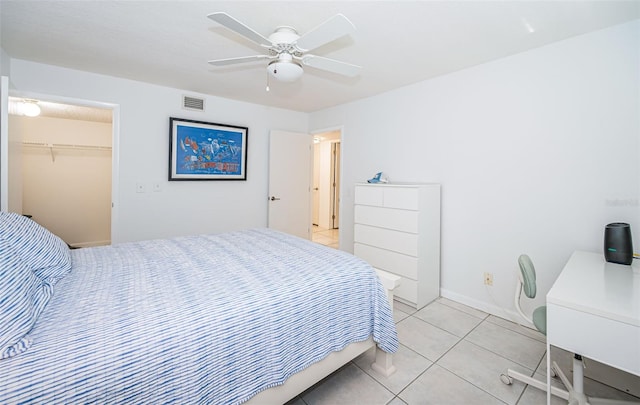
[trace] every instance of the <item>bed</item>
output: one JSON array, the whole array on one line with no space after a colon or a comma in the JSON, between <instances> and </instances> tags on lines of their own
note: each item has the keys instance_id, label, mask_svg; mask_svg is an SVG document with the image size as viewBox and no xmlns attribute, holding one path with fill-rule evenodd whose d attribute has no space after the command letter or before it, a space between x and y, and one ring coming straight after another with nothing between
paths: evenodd
<instances>
[{"instance_id":1,"label":"bed","mask_svg":"<svg viewBox=\"0 0 640 405\"><path fill-rule=\"evenodd\" d=\"M359 354L376 345L376 370L388 374L394 371L390 355L398 349L398 343L389 296L376 272L366 263L352 255L273 230L253 229L214 235L200 235L71 250L60 239L32 221L20 215L1 212L0 225L0 403L166 403L195 404L284 403Z\"/></svg>"}]
</instances>

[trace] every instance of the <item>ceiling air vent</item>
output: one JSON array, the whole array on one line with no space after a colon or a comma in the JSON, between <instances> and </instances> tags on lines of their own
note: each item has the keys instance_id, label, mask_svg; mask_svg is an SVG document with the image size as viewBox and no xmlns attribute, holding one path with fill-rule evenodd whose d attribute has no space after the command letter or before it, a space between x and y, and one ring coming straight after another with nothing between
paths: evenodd
<instances>
[{"instance_id":1,"label":"ceiling air vent","mask_svg":"<svg viewBox=\"0 0 640 405\"><path fill-rule=\"evenodd\" d=\"M187 96L183 96L183 108L188 110L199 111L204 111L204 106L205 100L203 99Z\"/></svg>"}]
</instances>

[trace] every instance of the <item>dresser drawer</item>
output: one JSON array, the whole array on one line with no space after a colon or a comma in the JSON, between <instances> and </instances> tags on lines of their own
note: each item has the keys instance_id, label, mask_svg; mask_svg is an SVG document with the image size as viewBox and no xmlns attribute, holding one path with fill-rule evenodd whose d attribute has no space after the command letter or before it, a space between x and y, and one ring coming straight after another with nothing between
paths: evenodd
<instances>
[{"instance_id":1,"label":"dresser drawer","mask_svg":"<svg viewBox=\"0 0 640 405\"><path fill-rule=\"evenodd\" d=\"M372 246L382 246L386 249L411 256L417 256L418 252L418 235L409 233L386 229L369 226L361 224L355 224L354 229L354 242L356 242Z\"/></svg>"},{"instance_id":2,"label":"dresser drawer","mask_svg":"<svg viewBox=\"0 0 640 405\"><path fill-rule=\"evenodd\" d=\"M354 204L356 204L394 208L412 210L418 210L419 206L419 192L418 188L412 187L403 187L383 185L356 185L355 190Z\"/></svg>"},{"instance_id":3,"label":"dresser drawer","mask_svg":"<svg viewBox=\"0 0 640 405\"><path fill-rule=\"evenodd\" d=\"M412 210L418 210L419 206L419 191L417 188L399 187L389 187L384 189L383 206L389 208L394 208Z\"/></svg>"},{"instance_id":4,"label":"dresser drawer","mask_svg":"<svg viewBox=\"0 0 640 405\"><path fill-rule=\"evenodd\" d=\"M370 186L356 186L355 191L354 204L360 204L374 206L382 206L384 199L384 190L382 187Z\"/></svg>"},{"instance_id":5,"label":"dresser drawer","mask_svg":"<svg viewBox=\"0 0 640 405\"><path fill-rule=\"evenodd\" d=\"M383 208L371 206L360 205L356 205L354 213L354 222L357 223L413 233L418 233L418 217L419 213L416 211L410 211L397 209Z\"/></svg>"},{"instance_id":6,"label":"dresser drawer","mask_svg":"<svg viewBox=\"0 0 640 405\"><path fill-rule=\"evenodd\" d=\"M416 257L406 255L372 246L354 243L354 255L361 258L366 261L374 267L394 274L412 279L417 281L418 275L418 261Z\"/></svg>"},{"instance_id":7,"label":"dresser drawer","mask_svg":"<svg viewBox=\"0 0 640 405\"><path fill-rule=\"evenodd\" d=\"M394 296L409 302L414 305L418 303L418 293L417 282L413 280L401 277L400 283L398 287L394 291Z\"/></svg>"}]
</instances>

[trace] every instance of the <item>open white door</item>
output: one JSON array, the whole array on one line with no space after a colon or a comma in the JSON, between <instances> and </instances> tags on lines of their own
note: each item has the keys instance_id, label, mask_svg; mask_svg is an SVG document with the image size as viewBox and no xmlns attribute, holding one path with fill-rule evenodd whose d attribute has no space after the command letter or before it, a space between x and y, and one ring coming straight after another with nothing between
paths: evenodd
<instances>
[{"instance_id":1,"label":"open white door","mask_svg":"<svg viewBox=\"0 0 640 405\"><path fill-rule=\"evenodd\" d=\"M312 156L313 151L312 142L312 136L308 134L272 130L270 134L269 169L268 227L307 239L311 239L311 202Z\"/></svg>"},{"instance_id":2,"label":"open white door","mask_svg":"<svg viewBox=\"0 0 640 405\"><path fill-rule=\"evenodd\" d=\"M8 163L8 152L9 148L8 131L8 77L2 76L0 79L0 209L3 211L8 211L8 196L9 192Z\"/></svg>"},{"instance_id":3,"label":"open white door","mask_svg":"<svg viewBox=\"0 0 640 405\"><path fill-rule=\"evenodd\" d=\"M0 210L22 214L22 142L21 135L17 132L11 133L9 130L9 116L8 112L9 94L9 78L3 75L0 79Z\"/></svg>"},{"instance_id":4,"label":"open white door","mask_svg":"<svg viewBox=\"0 0 640 405\"><path fill-rule=\"evenodd\" d=\"M8 116L9 90L9 78L3 75L0 79L0 210L22 214L22 197L21 146L20 139L12 139L12 135L9 132Z\"/></svg>"}]
</instances>

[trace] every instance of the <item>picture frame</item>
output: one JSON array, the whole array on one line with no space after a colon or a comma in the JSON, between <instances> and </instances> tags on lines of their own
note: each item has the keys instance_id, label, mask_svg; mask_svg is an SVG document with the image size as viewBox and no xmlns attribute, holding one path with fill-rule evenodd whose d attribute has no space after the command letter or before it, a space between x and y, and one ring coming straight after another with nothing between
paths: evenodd
<instances>
[{"instance_id":1,"label":"picture frame","mask_svg":"<svg viewBox=\"0 0 640 405\"><path fill-rule=\"evenodd\" d=\"M246 127L170 117L169 175L169 181L184 180L247 180L247 154L248 128Z\"/></svg>"}]
</instances>

